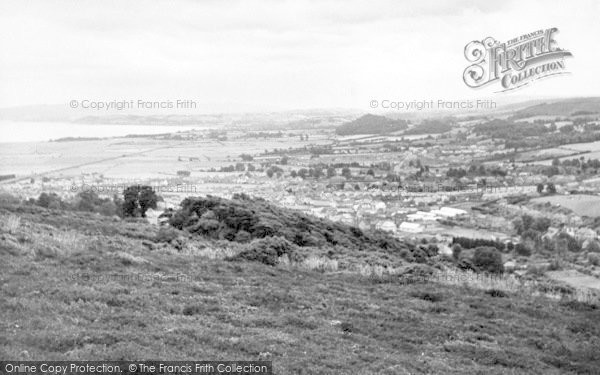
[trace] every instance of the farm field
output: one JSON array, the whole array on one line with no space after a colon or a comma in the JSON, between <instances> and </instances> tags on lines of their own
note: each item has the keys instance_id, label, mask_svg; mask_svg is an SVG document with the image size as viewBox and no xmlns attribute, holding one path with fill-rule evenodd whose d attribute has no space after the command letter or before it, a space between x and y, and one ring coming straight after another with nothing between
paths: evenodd
<instances>
[{"instance_id":1,"label":"farm field","mask_svg":"<svg viewBox=\"0 0 600 375\"><path fill-rule=\"evenodd\" d=\"M562 161L567 159L578 158L582 156L586 159L596 159L600 158L600 141L597 142L579 143L562 146L547 150L557 150L557 153L556 156ZM578 152L586 152L586 153L574 156L560 156L560 152L558 150L562 150L567 155ZM545 161L536 162L536 164L545 165L551 165L552 160L543 160Z\"/></svg>"},{"instance_id":2,"label":"farm field","mask_svg":"<svg viewBox=\"0 0 600 375\"><path fill-rule=\"evenodd\" d=\"M587 216L591 217L600 216L600 196L586 195L581 195L557 195L533 198L530 202L539 203L543 203L548 202L554 205L559 205L571 210L580 216Z\"/></svg>"},{"instance_id":3,"label":"farm field","mask_svg":"<svg viewBox=\"0 0 600 375\"><path fill-rule=\"evenodd\" d=\"M99 173L106 177L121 178L145 178L175 175L177 170L192 170L216 168L232 164L240 160L239 155L244 153L255 154L269 150L303 146L309 144L300 142L297 137L267 138L253 138L251 143L240 134L232 134L231 140L219 141L209 139L193 141L169 140L146 138L112 138L99 140L60 142L6 143L0 147L0 174L15 174L19 176L42 173L65 168L70 168L52 175L67 177L80 175L84 173ZM310 144L319 144L330 143L326 136L316 134L311 137ZM86 164L79 168L74 166Z\"/></svg>"}]
</instances>

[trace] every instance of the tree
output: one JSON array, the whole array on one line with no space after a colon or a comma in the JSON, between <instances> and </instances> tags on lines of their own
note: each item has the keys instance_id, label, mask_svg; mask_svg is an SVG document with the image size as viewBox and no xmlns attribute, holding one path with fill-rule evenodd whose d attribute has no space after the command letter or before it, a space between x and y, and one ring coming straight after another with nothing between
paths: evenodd
<instances>
[{"instance_id":1,"label":"tree","mask_svg":"<svg viewBox=\"0 0 600 375\"><path fill-rule=\"evenodd\" d=\"M559 129L561 133L570 133L574 131L574 126L570 124L562 126L560 129Z\"/></svg>"},{"instance_id":2,"label":"tree","mask_svg":"<svg viewBox=\"0 0 600 375\"><path fill-rule=\"evenodd\" d=\"M274 172L272 168L268 168L270 169L267 169L266 173L269 178L272 178L274 174Z\"/></svg>"},{"instance_id":3,"label":"tree","mask_svg":"<svg viewBox=\"0 0 600 375\"><path fill-rule=\"evenodd\" d=\"M556 192L556 188L554 184L552 183L548 183L546 187L546 191L551 194L555 194Z\"/></svg>"},{"instance_id":4,"label":"tree","mask_svg":"<svg viewBox=\"0 0 600 375\"><path fill-rule=\"evenodd\" d=\"M33 199L33 203L39 206L52 209L70 209L71 207L69 203L62 200L57 194L53 192L49 194L44 192L40 194L37 200Z\"/></svg>"},{"instance_id":5,"label":"tree","mask_svg":"<svg viewBox=\"0 0 600 375\"><path fill-rule=\"evenodd\" d=\"M317 179L318 179L324 176L324 173L322 168L320 167L315 167L313 174L313 176Z\"/></svg>"},{"instance_id":6,"label":"tree","mask_svg":"<svg viewBox=\"0 0 600 375\"><path fill-rule=\"evenodd\" d=\"M352 176L351 171L348 167L344 167L342 170L342 176L346 178L346 179L350 179Z\"/></svg>"},{"instance_id":7,"label":"tree","mask_svg":"<svg viewBox=\"0 0 600 375\"><path fill-rule=\"evenodd\" d=\"M158 197L151 186L132 185L125 189L123 193L124 198L123 207L123 216L128 217L135 217L139 215L142 217L146 217L147 210L151 208L153 209L157 208Z\"/></svg>"},{"instance_id":8,"label":"tree","mask_svg":"<svg viewBox=\"0 0 600 375\"><path fill-rule=\"evenodd\" d=\"M542 193L544 189L544 185L542 183L538 183L540 184L537 184L537 191L539 194L543 194Z\"/></svg>"},{"instance_id":9,"label":"tree","mask_svg":"<svg viewBox=\"0 0 600 375\"><path fill-rule=\"evenodd\" d=\"M452 255L455 260L458 260L462 251L462 246L459 244L454 244L452 248Z\"/></svg>"},{"instance_id":10,"label":"tree","mask_svg":"<svg viewBox=\"0 0 600 375\"><path fill-rule=\"evenodd\" d=\"M329 167L327 170L327 177L330 178L335 177L336 175L336 169L332 167Z\"/></svg>"},{"instance_id":11,"label":"tree","mask_svg":"<svg viewBox=\"0 0 600 375\"><path fill-rule=\"evenodd\" d=\"M516 247L515 245L515 250L518 255L529 257L532 253L532 247L530 243L526 242L520 242L522 243L517 243Z\"/></svg>"},{"instance_id":12,"label":"tree","mask_svg":"<svg viewBox=\"0 0 600 375\"><path fill-rule=\"evenodd\" d=\"M374 176L375 174L373 170L374 169L370 169L367 171L367 175Z\"/></svg>"},{"instance_id":13,"label":"tree","mask_svg":"<svg viewBox=\"0 0 600 375\"><path fill-rule=\"evenodd\" d=\"M280 164L283 165L287 165L288 163L289 158L287 156L283 156L280 161Z\"/></svg>"},{"instance_id":14,"label":"tree","mask_svg":"<svg viewBox=\"0 0 600 375\"><path fill-rule=\"evenodd\" d=\"M486 272L495 273L504 273L504 268L501 253L497 249L490 247L477 247L475 251L473 258L473 264L479 269Z\"/></svg>"},{"instance_id":15,"label":"tree","mask_svg":"<svg viewBox=\"0 0 600 375\"><path fill-rule=\"evenodd\" d=\"M572 236L565 232L561 232L558 236L558 239L567 241L566 242L566 247L568 251L573 252L580 252L582 248L578 241Z\"/></svg>"}]
</instances>

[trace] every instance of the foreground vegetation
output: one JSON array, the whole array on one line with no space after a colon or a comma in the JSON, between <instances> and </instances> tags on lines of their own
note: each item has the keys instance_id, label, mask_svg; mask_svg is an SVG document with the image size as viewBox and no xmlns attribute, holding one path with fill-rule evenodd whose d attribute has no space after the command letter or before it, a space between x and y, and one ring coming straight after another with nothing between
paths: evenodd
<instances>
[{"instance_id":1,"label":"foreground vegetation","mask_svg":"<svg viewBox=\"0 0 600 375\"><path fill-rule=\"evenodd\" d=\"M184 235L165 243L158 228L133 219L126 221L90 213L46 209L32 206L3 205L0 245L0 297L0 357L24 359L215 359L271 359L277 374L302 374L527 373L598 373L600 366L599 306L566 298L557 300L509 288L491 288L488 279L445 282L439 279L415 276L430 274L435 266L407 264L395 274L342 271L280 262L274 266L232 258L221 240Z\"/></svg>"}]
</instances>

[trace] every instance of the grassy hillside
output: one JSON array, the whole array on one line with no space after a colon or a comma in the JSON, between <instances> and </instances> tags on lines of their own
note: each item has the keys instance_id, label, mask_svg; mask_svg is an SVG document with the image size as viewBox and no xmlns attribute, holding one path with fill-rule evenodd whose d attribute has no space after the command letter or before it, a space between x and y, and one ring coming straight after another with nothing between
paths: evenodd
<instances>
[{"instance_id":1,"label":"grassy hillside","mask_svg":"<svg viewBox=\"0 0 600 375\"><path fill-rule=\"evenodd\" d=\"M451 283L433 279L413 279L392 275L324 269L281 263L273 267L256 262L224 260L233 254L221 240L182 235L167 242L154 226L138 222L117 221L100 215L0 204L0 357L9 359L232 359L272 359L276 374L451 374L479 373L494 374L532 373L557 374L597 374L600 369L600 311L596 305L567 299L557 300L513 290L490 289L485 279ZM403 276L414 275L414 271L432 272L431 266L406 264Z\"/></svg>"},{"instance_id":2,"label":"grassy hillside","mask_svg":"<svg viewBox=\"0 0 600 375\"><path fill-rule=\"evenodd\" d=\"M567 116L581 114L593 114L595 115L600 114L600 98L594 97L590 98L576 98L551 101L531 106L516 112L516 117L522 118L524 117L544 115L555 116Z\"/></svg>"}]
</instances>

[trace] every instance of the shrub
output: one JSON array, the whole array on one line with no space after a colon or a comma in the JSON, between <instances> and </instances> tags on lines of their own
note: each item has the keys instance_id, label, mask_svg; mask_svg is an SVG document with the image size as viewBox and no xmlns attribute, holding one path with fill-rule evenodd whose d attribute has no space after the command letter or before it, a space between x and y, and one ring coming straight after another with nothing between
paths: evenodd
<instances>
[{"instance_id":1,"label":"shrub","mask_svg":"<svg viewBox=\"0 0 600 375\"><path fill-rule=\"evenodd\" d=\"M452 250L452 255L455 260L458 260L462 251L462 247L461 245L457 243L458 244L453 245Z\"/></svg>"},{"instance_id":2,"label":"shrub","mask_svg":"<svg viewBox=\"0 0 600 375\"><path fill-rule=\"evenodd\" d=\"M240 260L256 261L265 264L273 266L277 265L279 262L279 257L283 255L287 255L290 257L294 256L295 245L291 243L284 238L280 237L267 237L253 241L249 246L249 248L228 259L233 261Z\"/></svg>"},{"instance_id":3,"label":"shrub","mask_svg":"<svg viewBox=\"0 0 600 375\"><path fill-rule=\"evenodd\" d=\"M427 261L427 255L426 250L425 250L421 247L417 247L413 252L413 256L414 258L417 263L426 263Z\"/></svg>"},{"instance_id":4,"label":"shrub","mask_svg":"<svg viewBox=\"0 0 600 375\"><path fill-rule=\"evenodd\" d=\"M417 298L430 302L439 302L443 300L443 296L442 293L436 292L426 292L419 291L411 293L411 296Z\"/></svg>"},{"instance_id":5,"label":"shrub","mask_svg":"<svg viewBox=\"0 0 600 375\"><path fill-rule=\"evenodd\" d=\"M493 297L501 298L508 297L508 294L505 292L499 289L490 289L485 291L485 293Z\"/></svg>"},{"instance_id":6,"label":"shrub","mask_svg":"<svg viewBox=\"0 0 600 375\"><path fill-rule=\"evenodd\" d=\"M407 261L408 262L414 262L415 260L415 259L411 252L407 249L402 249L399 254L401 258Z\"/></svg>"},{"instance_id":7,"label":"shrub","mask_svg":"<svg viewBox=\"0 0 600 375\"><path fill-rule=\"evenodd\" d=\"M433 257L439 254L439 249L437 245L433 244L429 244L425 250L428 257Z\"/></svg>"},{"instance_id":8,"label":"shrub","mask_svg":"<svg viewBox=\"0 0 600 375\"><path fill-rule=\"evenodd\" d=\"M593 253L600 253L600 246L597 241L590 241L587 246L586 249L588 252Z\"/></svg>"},{"instance_id":9,"label":"shrub","mask_svg":"<svg viewBox=\"0 0 600 375\"><path fill-rule=\"evenodd\" d=\"M532 253L532 250L528 244L524 243L519 243L515 246L515 250L518 255L525 256L529 257Z\"/></svg>"},{"instance_id":10,"label":"shrub","mask_svg":"<svg viewBox=\"0 0 600 375\"><path fill-rule=\"evenodd\" d=\"M459 269L467 271L468 270L477 271L477 269L471 260L470 260L466 258L462 258L457 262L457 266Z\"/></svg>"},{"instance_id":11,"label":"shrub","mask_svg":"<svg viewBox=\"0 0 600 375\"><path fill-rule=\"evenodd\" d=\"M473 263L479 270L492 273L503 273L504 270L501 253L496 249L491 247L477 247L475 251L473 258Z\"/></svg>"},{"instance_id":12,"label":"shrub","mask_svg":"<svg viewBox=\"0 0 600 375\"><path fill-rule=\"evenodd\" d=\"M548 270L553 271L562 269L562 265L559 259L553 259L550 263L548 267Z\"/></svg>"},{"instance_id":13,"label":"shrub","mask_svg":"<svg viewBox=\"0 0 600 375\"><path fill-rule=\"evenodd\" d=\"M243 243L248 242L252 239L251 234L246 231L242 230L240 230L235 236L235 241Z\"/></svg>"},{"instance_id":14,"label":"shrub","mask_svg":"<svg viewBox=\"0 0 600 375\"><path fill-rule=\"evenodd\" d=\"M592 253L588 254L588 259L589 263L595 266L600 266L600 254L596 253Z\"/></svg>"},{"instance_id":15,"label":"shrub","mask_svg":"<svg viewBox=\"0 0 600 375\"><path fill-rule=\"evenodd\" d=\"M164 242L168 243L172 241L179 237L179 232L177 229L170 227L161 227L157 233L155 237L155 242Z\"/></svg>"},{"instance_id":16,"label":"shrub","mask_svg":"<svg viewBox=\"0 0 600 375\"><path fill-rule=\"evenodd\" d=\"M544 275L545 271L545 267L542 266L532 265L529 268L528 266L527 272L528 274L540 277Z\"/></svg>"},{"instance_id":17,"label":"shrub","mask_svg":"<svg viewBox=\"0 0 600 375\"><path fill-rule=\"evenodd\" d=\"M504 250L505 246L504 242L498 241L478 238L458 237L454 237L452 243L453 244L460 244L463 248L470 249L483 246L494 247L499 250Z\"/></svg>"},{"instance_id":18,"label":"shrub","mask_svg":"<svg viewBox=\"0 0 600 375\"><path fill-rule=\"evenodd\" d=\"M558 235L558 239L566 240L567 250L571 252L580 252L581 250L581 246L578 241L567 233L566 232L562 232Z\"/></svg>"}]
</instances>

